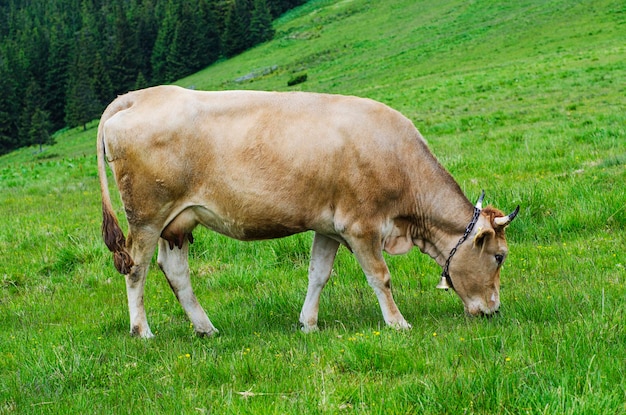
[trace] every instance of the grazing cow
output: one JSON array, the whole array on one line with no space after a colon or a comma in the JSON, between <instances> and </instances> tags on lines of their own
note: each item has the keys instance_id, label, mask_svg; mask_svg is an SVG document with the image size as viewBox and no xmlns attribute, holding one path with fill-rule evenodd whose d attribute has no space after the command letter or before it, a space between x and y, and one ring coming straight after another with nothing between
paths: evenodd
<instances>
[{"instance_id":1,"label":"grazing cow","mask_svg":"<svg viewBox=\"0 0 626 415\"><path fill-rule=\"evenodd\" d=\"M217 331L198 302L190 285L188 247L197 224L242 241L283 237L310 230L315 231L309 269L309 285L299 319L305 332L317 329L320 292L328 280L339 245L344 245L354 254L377 297L386 323L397 328L411 328L394 303L390 287L390 274L382 253L402 254L417 246L445 269L439 288L454 288L470 315L495 313L499 307L500 268L508 252L504 229L514 218L519 208L507 216L492 207L473 206L447 171L437 161L412 123L398 112L376 101L354 97L297 92L289 93L240 91L199 92L168 85L128 93L115 99L104 112L98 130L97 151L103 213L103 237L114 258L115 267L126 278L131 334L143 337L152 337L144 308L144 287L148 266L158 245L158 264L199 335L212 335ZM126 240L112 208L104 160L111 166L125 209L129 230Z\"/></svg>"}]
</instances>

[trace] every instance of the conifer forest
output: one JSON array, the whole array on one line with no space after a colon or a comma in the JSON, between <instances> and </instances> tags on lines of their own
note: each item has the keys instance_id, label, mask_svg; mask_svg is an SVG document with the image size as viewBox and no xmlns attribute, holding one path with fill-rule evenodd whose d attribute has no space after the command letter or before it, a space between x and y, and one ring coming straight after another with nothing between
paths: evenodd
<instances>
[{"instance_id":1,"label":"conifer forest","mask_svg":"<svg viewBox=\"0 0 626 415\"><path fill-rule=\"evenodd\" d=\"M135 89L170 82L195 72L222 58L228 58L273 37L272 19L306 0L7 0L0 0L0 124L0 155L25 146L51 144L54 140L52 133L60 128L81 126L98 117L107 104L119 94Z\"/></svg>"}]
</instances>

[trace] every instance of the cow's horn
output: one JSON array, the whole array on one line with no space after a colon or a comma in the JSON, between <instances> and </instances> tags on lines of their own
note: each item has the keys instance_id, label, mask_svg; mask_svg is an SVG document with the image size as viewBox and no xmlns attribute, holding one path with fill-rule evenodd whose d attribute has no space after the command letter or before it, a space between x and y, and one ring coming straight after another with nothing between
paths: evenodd
<instances>
[{"instance_id":1,"label":"cow's horn","mask_svg":"<svg viewBox=\"0 0 626 415\"><path fill-rule=\"evenodd\" d=\"M447 290L452 287L450 287L445 276L442 276L440 281L436 288L439 289Z\"/></svg>"},{"instance_id":2,"label":"cow's horn","mask_svg":"<svg viewBox=\"0 0 626 415\"><path fill-rule=\"evenodd\" d=\"M514 211L508 215L507 216L499 217L494 218L494 223L499 226L503 227L506 226L511 223L518 213L520 208L519 204Z\"/></svg>"},{"instance_id":3,"label":"cow's horn","mask_svg":"<svg viewBox=\"0 0 626 415\"><path fill-rule=\"evenodd\" d=\"M483 189L481 193L481 194L477 202L476 203L475 208L480 210L482 209L482 205L485 195L485 193Z\"/></svg>"}]
</instances>

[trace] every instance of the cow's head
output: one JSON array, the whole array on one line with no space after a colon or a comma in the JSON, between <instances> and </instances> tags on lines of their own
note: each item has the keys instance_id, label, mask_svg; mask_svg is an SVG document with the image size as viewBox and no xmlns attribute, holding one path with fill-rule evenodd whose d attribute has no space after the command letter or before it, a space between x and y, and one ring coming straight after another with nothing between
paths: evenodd
<instances>
[{"instance_id":1,"label":"cow's head","mask_svg":"<svg viewBox=\"0 0 626 415\"><path fill-rule=\"evenodd\" d=\"M451 253L444 267L441 281L437 287L444 289L452 288L464 302L466 312L472 315L491 314L498 311L500 304L499 292L500 284L500 269L507 256L508 250L505 235L505 229L515 217L519 211L519 206L510 214L506 216L500 211L492 207L482 208L482 195L475 207L475 215L465 233Z\"/></svg>"}]
</instances>

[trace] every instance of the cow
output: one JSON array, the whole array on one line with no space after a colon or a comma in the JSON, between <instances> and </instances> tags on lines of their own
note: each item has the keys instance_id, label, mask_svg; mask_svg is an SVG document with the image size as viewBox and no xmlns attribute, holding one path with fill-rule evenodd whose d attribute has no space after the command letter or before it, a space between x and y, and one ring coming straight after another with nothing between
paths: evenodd
<instances>
[{"instance_id":1,"label":"cow","mask_svg":"<svg viewBox=\"0 0 626 415\"><path fill-rule=\"evenodd\" d=\"M342 245L353 252L378 300L386 324L401 329L411 328L392 298L389 271L382 253L405 254L415 245L444 268L439 288L451 288L460 296L468 315L491 315L499 310L500 269L507 255L505 229L519 212L519 205L509 216L492 207L482 208L482 199L474 206L428 148L426 142L410 120L384 104L368 99L349 96L299 92L231 91L194 91L174 86L157 86L120 95L104 110L97 132L97 155L103 214L102 237L112 253L116 269L125 277L132 335L149 338L153 336L147 321L143 298L147 271L154 252L158 246L157 262L198 334L210 336L218 332L198 302L190 282L188 251L197 224L237 240L248 241L283 237L307 231L314 232L308 276L308 287L299 320L304 332L317 330L320 293L329 279L338 247ZM124 236L112 206L105 165L109 164L120 194L128 224L128 238Z\"/></svg>"}]
</instances>

